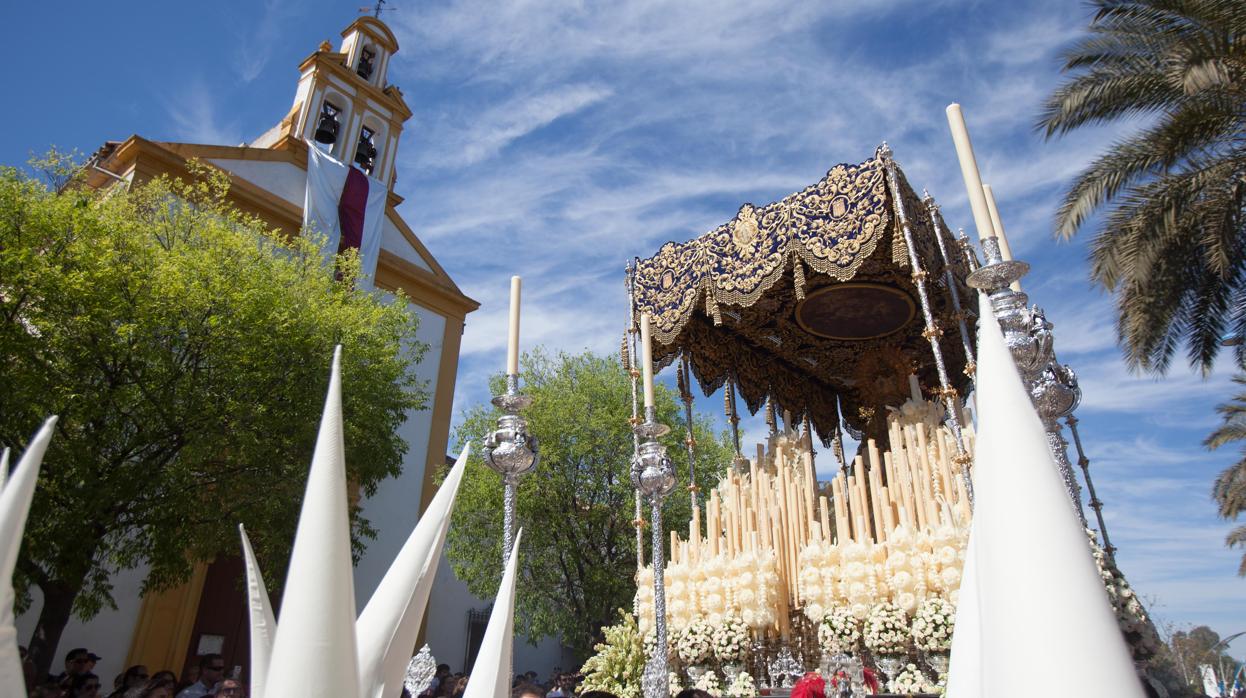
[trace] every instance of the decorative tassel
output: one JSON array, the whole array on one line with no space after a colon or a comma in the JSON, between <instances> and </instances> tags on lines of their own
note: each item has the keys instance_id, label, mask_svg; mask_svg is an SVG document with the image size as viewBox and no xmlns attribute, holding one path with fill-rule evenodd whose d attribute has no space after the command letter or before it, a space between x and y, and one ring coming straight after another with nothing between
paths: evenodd
<instances>
[{"instance_id":1,"label":"decorative tassel","mask_svg":"<svg viewBox=\"0 0 1246 698\"><path fill-rule=\"evenodd\" d=\"M625 331L622 338L620 353L620 357L623 369L626 371L630 372L632 368L629 346L629 332Z\"/></svg>"},{"instance_id":2,"label":"decorative tassel","mask_svg":"<svg viewBox=\"0 0 1246 698\"><path fill-rule=\"evenodd\" d=\"M713 322L715 326L721 326L722 320L719 308L711 288L707 293L706 309L708 314L713 318Z\"/></svg>"},{"instance_id":3,"label":"decorative tassel","mask_svg":"<svg viewBox=\"0 0 1246 698\"><path fill-rule=\"evenodd\" d=\"M802 263L798 258L793 258L793 265L794 285L797 301L805 300L805 289L806 281Z\"/></svg>"},{"instance_id":4,"label":"decorative tassel","mask_svg":"<svg viewBox=\"0 0 1246 698\"><path fill-rule=\"evenodd\" d=\"M677 387L681 397L686 399L690 397L684 368L685 368L686 364L681 363L676 373L677 377Z\"/></svg>"}]
</instances>

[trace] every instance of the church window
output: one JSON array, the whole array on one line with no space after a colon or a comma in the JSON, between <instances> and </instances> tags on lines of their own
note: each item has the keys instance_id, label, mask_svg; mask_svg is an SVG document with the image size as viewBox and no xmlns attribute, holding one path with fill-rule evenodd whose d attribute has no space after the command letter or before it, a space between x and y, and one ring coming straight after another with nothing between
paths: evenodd
<instances>
[{"instance_id":1,"label":"church window","mask_svg":"<svg viewBox=\"0 0 1246 698\"><path fill-rule=\"evenodd\" d=\"M336 142L340 125L338 119L341 109L326 100L322 103L322 107L314 137L317 142L330 145Z\"/></svg>"},{"instance_id":2,"label":"church window","mask_svg":"<svg viewBox=\"0 0 1246 698\"><path fill-rule=\"evenodd\" d=\"M364 47L361 52L360 60L357 69L357 74L366 80L370 79L372 73L374 69L374 65L376 56L375 51L369 47Z\"/></svg>"},{"instance_id":3,"label":"church window","mask_svg":"<svg viewBox=\"0 0 1246 698\"><path fill-rule=\"evenodd\" d=\"M355 156L355 163L367 174L372 174L374 168L377 151L374 141L375 132L366 126L362 128Z\"/></svg>"}]
</instances>

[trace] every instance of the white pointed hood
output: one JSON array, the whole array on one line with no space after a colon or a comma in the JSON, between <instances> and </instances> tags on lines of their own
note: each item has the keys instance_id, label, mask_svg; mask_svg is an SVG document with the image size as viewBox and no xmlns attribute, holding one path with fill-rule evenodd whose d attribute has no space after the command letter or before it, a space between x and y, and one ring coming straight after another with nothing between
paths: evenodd
<instances>
[{"instance_id":1,"label":"white pointed hood","mask_svg":"<svg viewBox=\"0 0 1246 698\"><path fill-rule=\"evenodd\" d=\"M414 651L419 630L436 574L446 533L449 527L456 497L466 466L471 446L466 446L359 617L356 626L359 645L360 698L392 698L400 693L407 666Z\"/></svg>"},{"instance_id":2,"label":"white pointed hood","mask_svg":"<svg viewBox=\"0 0 1246 698\"><path fill-rule=\"evenodd\" d=\"M957 698L986 698L983 689L983 674L980 659L982 655L981 640L981 600L977 583L976 515L971 526L964 561L963 574L958 594L947 686L947 695Z\"/></svg>"},{"instance_id":3,"label":"white pointed hood","mask_svg":"<svg viewBox=\"0 0 1246 698\"><path fill-rule=\"evenodd\" d=\"M1018 679L1033 676L1034 667L1058 667L1061 686L1076 687L1076 694L1127 698L1144 695L1080 524L1051 455L1044 430L1021 381L985 294L980 297L977 387L979 414L974 476L976 496L971 540L981 633L977 656L962 642L953 650L952 661L957 672L976 667L981 675L981 696L1024 698L1050 696L1050 681ZM973 604L972 594L961 594L960 604Z\"/></svg>"},{"instance_id":4,"label":"white pointed hood","mask_svg":"<svg viewBox=\"0 0 1246 698\"><path fill-rule=\"evenodd\" d=\"M522 536L522 528L517 534L494 604L463 698L505 698L510 695L511 688L513 639L513 626L518 550Z\"/></svg>"},{"instance_id":5,"label":"white pointed hood","mask_svg":"<svg viewBox=\"0 0 1246 698\"><path fill-rule=\"evenodd\" d=\"M345 467L341 403L340 346L335 349L330 382L291 557L281 608L281 619L277 629L264 690L267 696L311 698L351 698L358 695L359 677L356 649L353 574Z\"/></svg>"},{"instance_id":6,"label":"white pointed hood","mask_svg":"<svg viewBox=\"0 0 1246 698\"><path fill-rule=\"evenodd\" d=\"M250 698L263 698L265 694L266 680L271 658L276 629L276 623L269 596L251 545L243 525L239 524L239 529L246 573L248 609L250 628Z\"/></svg>"},{"instance_id":7,"label":"white pointed hood","mask_svg":"<svg viewBox=\"0 0 1246 698\"><path fill-rule=\"evenodd\" d=\"M42 461L53 433L57 417L48 418L29 444L12 475L0 491L0 686L24 686L24 679L21 667L13 609L15 596L12 579L26 523ZM0 460L0 468L7 472L8 449Z\"/></svg>"}]
</instances>

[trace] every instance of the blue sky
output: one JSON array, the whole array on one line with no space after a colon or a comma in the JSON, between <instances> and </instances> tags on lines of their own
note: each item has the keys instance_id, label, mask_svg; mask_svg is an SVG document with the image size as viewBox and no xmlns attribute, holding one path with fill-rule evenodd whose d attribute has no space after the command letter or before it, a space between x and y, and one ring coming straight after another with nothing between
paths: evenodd
<instances>
[{"instance_id":1,"label":"blue sky","mask_svg":"<svg viewBox=\"0 0 1246 698\"><path fill-rule=\"evenodd\" d=\"M1208 624L1223 635L1246 629L1245 581L1235 576L1239 555L1221 544L1232 524L1218 520L1208 493L1214 475L1239 454L1206 452L1199 443L1216 424L1213 408L1231 393L1227 369L1204 379L1179 364L1164 380L1130 375L1115 347L1110 299L1087 284L1085 237L1059 245L1050 236L1053 210L1066 182L1121 131L1101 128L1047 143L1032 130L1039 103L1058 81L1058 53L1087 23L1087 9L1075 2L827 1L634 0L630 2L487 0L401 1L388 20L403 46L389 73L415 112L404 133L397 189L407 200L400 211L467 294L483 302L466 327L456 410L486 398L486 377L502 365L508 276L525 276L523 344L574 350L614 351L626 319L622 267L631 256L648 256L666 239L686 240L730 219L745 200L762 205L813 182L837 163L863 161L886 139L913 185L931 189L953 226L972 223L942 109L952 100L963 103L985 181L993 185L1015 254L1036 267L1023 283L1057 328L1057 351L1081 376L1085 396L1079 417L1120 564L1162 624ZM0 163L18 164L51 144L90 152L104 142L137 133L156 140L233 144L255 138L288 111L300 60L354 19L355 3L273 1L211 3L6 3L0 17L10 31L10 59L3 68L8 97ZM721 401L702 399L701 409L716 414ZM755 438L763 429L755 418L745 425Z\"/></svg>"}]
</instances>

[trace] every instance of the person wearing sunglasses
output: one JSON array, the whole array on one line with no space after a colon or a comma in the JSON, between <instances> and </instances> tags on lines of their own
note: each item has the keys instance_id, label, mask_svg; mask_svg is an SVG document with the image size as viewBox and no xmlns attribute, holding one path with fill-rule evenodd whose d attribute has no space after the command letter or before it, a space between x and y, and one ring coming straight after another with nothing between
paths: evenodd
<instances>
[{"instance_id":1,"label":"person wearing sunglasses","mask_svg":"<svg viewBox=\"0 0 1246 698\"><path fill-rule=\"evenodd\" d=\"M70 680L70 695L73 698L99 698L100 682L99 677L92 673L81 673L73 676Z\"/></svg>"},{"instance_id":2,"label":"person wearing sunglasses","mask_svg":"<svg viewBox=\"0 0 1246 698\"><path fill-rule=\"evenodd\" d=\"M200 673L198 680L193 684L187 687L177 694L177 698L201 698L212 695L212 692L216 686L224 677L225 664L221 655L213 653L201 655L199 663Z\"/></svg>"}]
</instances>

